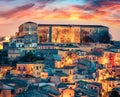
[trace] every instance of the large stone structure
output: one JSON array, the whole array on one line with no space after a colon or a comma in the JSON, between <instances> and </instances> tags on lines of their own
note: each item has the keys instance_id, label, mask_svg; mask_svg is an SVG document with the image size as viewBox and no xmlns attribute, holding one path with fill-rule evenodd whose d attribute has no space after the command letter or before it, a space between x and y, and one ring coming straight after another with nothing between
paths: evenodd
<instances>
[{"instance_id":1,"label":"large stone structure","mask_svg":"<svg viewBox=\"0 0 120 97\"><path fill-rule=\"evenodd\" d=\"M88 41L86 37L90 36L94 33L98 33L97 34L101 33L105 31L108 32L109 29L108 27L99 25L71 25L61 24L63 25L59 24L38 24L38 41L41 42L46 42L61 43L84 43L89 42L89 38ZM93 37L93 40L95 40L94 38L96 37Z\"/></svg>"},{"instance_id":2,"label":"large stone structure","mask_svg":"<svg viewBox=\"0 0 120 97\"><path fill-rule=\"evenodd\" d=\"M100 32L101 33L105 31L108 32L109 28L105 26L97 25L79 25L63 24L37 24L33 22L27 22L19 26L19 33L18 31L17 36L22 36L28 34L32 35L36 35L37 34L36 40L38 37L38 43L44 42L61 43L85 43L90 41L91 37L92 37L94 42L97 41L94 36L97 34L97 36ZM92 36L91 36L94 32L96 34Z\"/></svg>"}]
</instances>

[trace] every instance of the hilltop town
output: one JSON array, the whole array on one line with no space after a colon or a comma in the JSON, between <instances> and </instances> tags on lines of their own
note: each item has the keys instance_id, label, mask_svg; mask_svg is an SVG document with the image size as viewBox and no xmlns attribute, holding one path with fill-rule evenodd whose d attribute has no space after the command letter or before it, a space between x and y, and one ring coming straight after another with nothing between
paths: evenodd
<instances>
[{"instance_id":1,"label":"hilltop town","mask_svg":"<svg viewBox=\"0 0 120 97\"><path fill-rule=\"evenodd\" d=\"M85 25L53 24L39 24L32 22L25 22L18 27L18 32L16 32L15 36L10 37L4 37L0 38L0 93L0 97L120 97L120 42L113 41L109 32L109 28L105 26L99 25Z\"/></svg>"}]
</instances>

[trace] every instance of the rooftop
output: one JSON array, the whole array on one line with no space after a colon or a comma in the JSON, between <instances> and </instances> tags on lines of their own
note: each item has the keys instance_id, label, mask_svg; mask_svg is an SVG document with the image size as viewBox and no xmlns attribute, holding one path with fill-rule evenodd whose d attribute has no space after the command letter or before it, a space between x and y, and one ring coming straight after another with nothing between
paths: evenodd
<instances>
[{"instance_id":1,"label":"rooftop","mask_svg":"<svg viewBox=\"0 0 120 97\"><path fill-rule=\"evenodd\" d=\"M118 53L120 52L116 49L105 49L105 51L116 53Z\"/></svg>"},{"instance_id":2,"label":"rooftop","mask_svg":"<svg viewBox=\"0 0 120 97\"><path fill-rule=\"evenodd\" d=\"M68 74L64 73L61 71L56 71L54 74L61 77L70 76Z\"/></svg>"},{"instance_id":3,"label":"rooftop","mask_svg":"<svg viewBox=\"0 0 120 97\"><path fill-rule=\"evenodd\" d=\"M67 85L62 83L61 83L56 87L59 88L67 88Z\"/></svg>"},{"instance_id":4,"label":"rooftop","mask_svg":"<svg viewBox=\"0 0 120 97\"><path fill-rule=\"evenodd\" d=\"M100 57L102 56L102 54L98 52L91 52L87 54L90 55L94 55Z\"/></svg>"},{"instance_id":5,"label":"rooftop","mask_svg":"<svg viewBox=\"0 0 120 97\"><path fill-rule=\"evenodd\" d=\"M58 90L52 86L47 85L42 87L41 86L41 91L42 91L46 94L52 94L57 96L60 95L60 92L56 91Z\"/></svg>"},{"instance_id":6,"label":"rooftop","mask_svg":"<svg viewBox=\"0 0 120 97\"><path fill-rule=\"evenodd\" d=\"M3 83L12 87L26 87L27 86L27 82L23 80L13 79L1 79L0 81Z\"/></svg>"},{"instance_id":7,"label":"rooftop","mask_svg":"<svg viewBox=\"0 0 120 97\"><path fill-rule=\"evenodd\" d=\"M61 69L74 69L76 67L74 66L66 66Z\"/></svg>"},{"instance_id":8,"label":"rooftop","mask_svg":"<svg viewBox=\"0 0 120 97\"><path fill-rule=\"evenodd\" d=\"M116 78L111 77L106 79L108 81L116 81L120 80L120 79L116 79Z\"/></svg>"},{"instance_id":9,"label":"rooftop","mask_svg":"<svg viewBox=\"0 0 120 97\"><path fill-rule=\"evenodd\" d=\"M103 27L108 28L108 27L101 25L86 25L74 24L38 24L38 26L70 26L70 27L74 26L87 27Z\"/></svg>"},{"instance_id":10,"label":"rooftop","mask_svg":"<svg viewBox=\"0 0 120 97\"><path fill-rule=\"evenodd\" d=\"M27 64L25 65L30 64L43 64L45 62L42 60L34 62L20 62L20 61L16 64Z\"/></svg>"},{"instance_id":11,"label":"rooftop","mask_svg":"<svg viewBox=\"0 0 120 97\"><path fill-rule=\"evenodd\" d=\"M1 81L0 83L0 90L11 90L15 88L12 87L2 83Z\"/></svg>"},{"instance_id":12,"label":"rooftop","mask_svg":"<svg viewBox=\"0 0 120 97\"><path fill-rule=\"evenodd\" d=\"M35 90L29 90L31 91L27 91L20 94L15 97L48 97L44 95Z\"/></svg>"},{"instance_id":13,"label":"rooftop","mask_svg":"<svg viewBox=\"0 0 120 97\"><path fill-rule=\"evenodd\" d=\"M120 91L120 87L115 87L117 88L114 88L111 90Z\"/></svg>"},{"instance_id":14,"label":"rooftop","mask_svg":"<svg viewBox=\"0 0 120 97\"><path fill-rule=\"evenodd\" d=\"M38 46L55 46L55 44L53 43L42 43L38 44Z\"/></svg>"},{"instance_id":15,"label":"rooftop","mask_svg":"<svg viewBox=\"0 0 120 97\"><path fill-rule=\"evenodd\" d=\"M93 82L88 83L91 84L101 87L103 85L101 83Z\"/></svg>"},{"instance_id":16,"label":"rooftop","mask_svg":"<svg viewBox=\"0 0 120 97\"><path fill-rule=\"evenodd\" d=\"M54 60L59 61L61 61L61 57L59 55L55 54L53 56Z\"/></svg>"}]
</instances>

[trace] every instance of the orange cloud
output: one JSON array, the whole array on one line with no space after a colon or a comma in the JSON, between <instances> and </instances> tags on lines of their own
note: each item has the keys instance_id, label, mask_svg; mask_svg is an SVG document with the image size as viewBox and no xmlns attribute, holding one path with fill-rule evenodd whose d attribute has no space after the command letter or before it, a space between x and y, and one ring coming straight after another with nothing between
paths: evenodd
<instances>
[{"instance_id":1,"label":"orange cloud","mask_svg":"<svg viewBox=\"0 0 120 97\"><path fill-rule=\"evenodd\" d=\"M77 20L86 20L90 19L90 20L94 19L99 21L102 20L106 19L105 22L108 22L111 23L112 19L108 19L111 17L112 14L113 21L114 22L119 23L119 20L113 20L120 17L117 15L115 15L119 13L115 12L120 10L120 5L118 3L114 2L103 2L103 0L98 0L98 2L93 2L85 3L87 4L80 6L82 5L75 5L67 6L64 8L45 9L44 8L46 5L47 7L48 1L43 2L41 0L38 0L38 2L42 2L43 3L37 4L40 5L36 8L34 8L32 7L36 5L32 3L17 7L14 9L7 12L0 13L0 16L3 17L14 19L14 18L19 20L19 18L22 19L30 18L31 19L47 19L45 20L54 19L52 20L56 19L60 19ZM53 2L56 0L51 0L51 2ZM110 21L111 21L111 22L109 22Z\"/></svg>"}]
</instances>

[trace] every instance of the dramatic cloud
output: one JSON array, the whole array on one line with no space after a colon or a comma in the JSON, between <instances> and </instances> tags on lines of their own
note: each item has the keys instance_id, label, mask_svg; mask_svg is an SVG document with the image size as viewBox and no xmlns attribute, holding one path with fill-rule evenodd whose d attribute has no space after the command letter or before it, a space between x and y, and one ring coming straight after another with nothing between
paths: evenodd
<instances>
[{"instance_id":1,"label":"dramatic cloud","mask_svg":"<svg viewBox=\"0 0 120 97\"><path fill-rule=\"evenodd\" d=\"M43 2L50 3L58 0L33 0L38 2L40 2L38 3Z\"/></svg>"},{"instance_id":2,"label":"dramatic cloud","mask_svg":"<svg viewBox=\"0 0 120 97\"><path fill-rule=\"evenodd\" d=\"M1 1L7 2L12 1L16 1L14 0L0 0Z\"/></svg>"},{"instance_id":3,"label":"dramatic cloud","mask_svg":"<svg viewBox=\"0 0 120 97\"><path fill-rule=\"evenodd\" d=\"M24 6L19 6L9 11L4 12L0 12L0 17L11 18L12 18L13 15L23 11L26 11L34 6L34 4L30 3L31 4L22 5Z\"/></svg>"},{"instance_id":4,"label":"dramatic cloud","mask_svg":"<svg viewBox=\"0 0 120 97\"><path fill-rule=\"evenodd\" d=\"M114 23L115 19L119 19L119 15L117 15L120 10L119 0L88 0L84 0L82 1L87 2L83 5L80 4L74 5L74 1L72 6L66 3L66 5L65 7L57 8L56 7L54 4L58 4L58 6L60 6L57 2L61 3L60 2L60 0L31 0L35 2L28 4L17 7L9 11L3 12L0 13L0 16L8 18L10 18L14 15L18 16L18 13L20 13L21 18L27 16L33 18L43 18L50 19L48 18L56 19L60 18L62 19L67 18L68 20L71 19L81 20L82 19L96 19L100 20L104 19L112 21L112 18ZM36 7L32 12L36 14L36 16L31 16L31 10L30 11L26 10L32 8L36 3ZM53 6L52 8L46 8L47 6ZM66 0L63 2L68 1ZM8 0L10 1L12 0ZM45 7L46 9L44 9ZM77 3L77 0L76 1Z\"/></svg>"},{"instance_id":5,"label":"dramatic cloud","mask_svg":"<svg viewBox=\"0 0 120 97\"><path fill-rule=\"evenodd\" d=\"M120 0L23 0L0 0L0 23L2 26L2 23L7 24L12 22L15 20L18 22L23 22L27 20L34 20L40 22L38 21L44 20L47 24L49 21L53 21L59 20L66 21L66 20L70 21L84 24L84 23L88 24L97 23L102 25L106 25L112 27L112 30L115 26L118 27L120 26L120 14L119 16L120 10ZM116 29L118 30L113 30L111 31L119 32L120 32L120 30ZM8 3L6 6L5 2ZM113 33L115 32L111 32Z\"/></svg>"}]
</instances>

